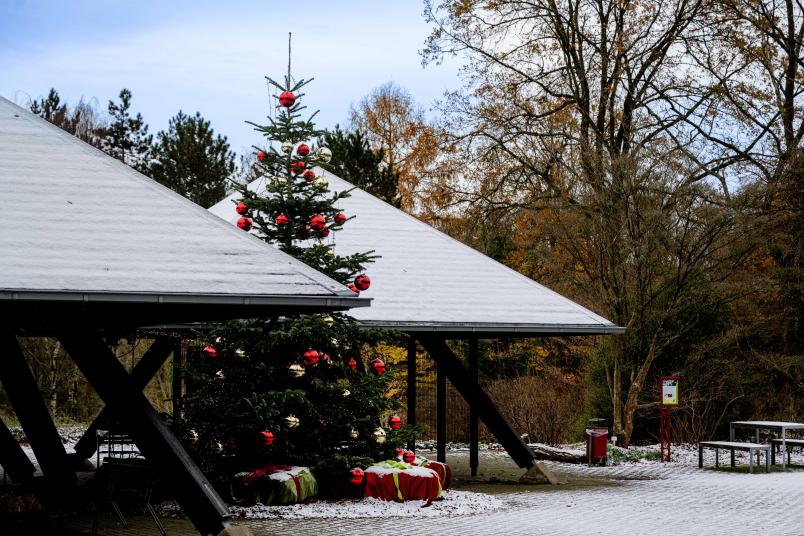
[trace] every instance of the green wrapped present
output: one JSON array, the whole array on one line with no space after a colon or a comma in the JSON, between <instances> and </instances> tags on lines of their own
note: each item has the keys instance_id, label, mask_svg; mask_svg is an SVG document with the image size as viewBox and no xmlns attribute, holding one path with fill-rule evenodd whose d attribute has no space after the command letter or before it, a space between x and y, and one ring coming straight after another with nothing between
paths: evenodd
<instances>
[{"instance_id":1,"label":"green wrapped present","mask_svg":"<svg viewBox=\"0 0 804 536\"><path fill-rule=\"evenodd\" d=\"M316 496L318 492L318 484L309 469L305 467L282 465L267 465L259 468L238 473L231 479L231 497L240 504L249 505L260 503L264 505L286 505L299 503Z\"/></svg>"}]
</instances>

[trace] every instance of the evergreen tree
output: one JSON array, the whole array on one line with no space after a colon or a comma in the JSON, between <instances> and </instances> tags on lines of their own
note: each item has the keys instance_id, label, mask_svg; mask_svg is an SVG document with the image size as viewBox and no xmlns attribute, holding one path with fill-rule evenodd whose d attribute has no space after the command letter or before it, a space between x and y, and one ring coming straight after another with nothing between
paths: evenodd
<instances>
[{"instance_id":1,"label":"evergreen tree","mask_svg":"<svg viewBox=\"0 0 804 536\"><path fill-rule=\"evenodd\" d=\"M109 155L140 171L147 170L153 136L148 134L148 128L139 112L133 117L130 110L132 95L130 90L123 88L119 94L120 103L110 100L108 104L108 113L110 117L110 124L101 132L100 148Z\"/></svg>"},{"instance_id":2,"label":"evergreen tree","mask_svg":"<svg viewBox=\"0 0 804 536\"><path fill-rule=\"evenodd\" d=\"M271 463L287 463L312 466L323 494L345 494L350 467L390 457L395 446L410 440L416 428L383 429L396 403L386 396L388 378L375 344L390 337L386 331L361 329L354 320L343 314L300 315L230 323L210 335L210 344L192 361L188 369L190 387L183 403L182 434L189 439L190 449L210 476L224 482L236 471ZM267 182L265 192L258 193L244 185L236 186L241 197L233 208L241 215L237 225L248 232L253 228L258 236L342 283L349 283L356 293L371 283L362 271L374 256L371 251L344 256L334 254L332 237L349 221L337 205L349 192L333 193L314 167L330 159L330 149L309 147L310 141L321 135L310 119L301 119L300 91L309 81L292 82L289 74L283 84L268 80L279 92L277 118L255 128L266 136L268 144L257 153L258 165Z\"/></svg>"},{"instance_id":3,"label":"evergreen tree","mask_svg":"<svg viewBox=\"0 0 804 536\"><path fill-rule=\"evenodd\" d=\"M31 112L43 118L49 122L58 126L62 125L67 114L67 104L61 102L60 96L55 88L51 88L47 97L32 101L30 105Z\"/></svg>"},{"instance_id":4,"label":"evergreen tree","mask_svg":"<svg viewBox=\"0 0 804 536\"><path fill-rule=\"evenodd\" d=\"M194 116L189 116L180 111L177 115L170 119L168 131L158 132L157 143L153 149L153 158L148 171L152 178L202 206L208 208L225 197L227 182L235 170L235 154L231 151L226 137L214 133L209 121L204 119L198 111Z\"/></svg>"},{"instance_id":5,"label":"evergreen tree","mask_svg":"<svg viewBox=\"0 0 804 536\"><path fill-rule=\"evenodd\" d=\"M372 150L368 141L360 129L345 134L337 124L333 131L328 131L319 139L319 143L328 146L332 152L332 160L327 163L321 163L322 167L379 198L398 208L402 205L398 189L400 173L394 168L384 163L384 149Z\"/></svg>"}]
</instances>

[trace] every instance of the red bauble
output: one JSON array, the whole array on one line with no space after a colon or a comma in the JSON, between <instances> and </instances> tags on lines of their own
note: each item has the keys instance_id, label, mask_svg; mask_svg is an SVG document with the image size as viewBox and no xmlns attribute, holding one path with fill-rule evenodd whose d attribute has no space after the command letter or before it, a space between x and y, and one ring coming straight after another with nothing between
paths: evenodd
<instances>
[{"instance_id":1,"label":"red bauble","mask_svg":"<svg viewBox=\"0 0 804 536\"><path fill-rule=\"evenodd\" d=\"M289 220L287 216L284 214L280 214L275 218L275 223L278 225L284 225L288 224Z\"/></svg>"},{"instance_id":2,"label":"red bauble","mask_svg":"<svg viewBox=\"0 0 804 536\"><path fill-rule=\"evenodd\" d=\"M313 182L316 178L315 172L309 169L304 171L303 176L305 180L309 182Z\"/></svg>"},{"instance_id":3,"label":"red bauble","mask_svg":"<svg viewBox=\"0 0 804 536\"><path fill-rule=\"evenodd\" d=\"M313 366L317 364L319 360L319 354L315 349L311 349L304 353L304 361L305 365L309 366Z\"/></svg>"},{"instance_id":4,"label":"red bauble","mask_svg":"<svg viewBox=\"0 0 804 536\"><path fill-rule=\"evenodd\" d=\"M306 156L310 153L310 149L308 145L304 144L302 144L298 146L296 151L299 156Z\"/></svg>"},{"instance_id":5,"label":"red bauble","mask_svg":"<svg viewBox=\"0 0 804 536\"><path fill-rule=\"evenodd\" d=\"M296 100L296 96L292 92L288 91L285 91L280 94L279 99L279 103L283 106L288 108L294 105Z\"/></svg>"},{"instance_id":6,"label":"red bauble","mask_svg":"<svg viewBox=\"0 0 804 536\"><path fill-rule=\"evenodd\" d=\"M329 228L326 228L321 231L321 236L324 237L328 237L330 233L330 232Z\"/></svg>"},{"instance_id":7,"label":"red bauble","mask_svg":"<svg viewBox=\"0 0 804 536\"><path fill-rule=\"evenodd\" d=\"M402 422L400 417L396 415L394 415L390 417L389 422L389 427L393 430L398 430L401 428Z\"/></svg>"},{"instance_id":8,"label":"red bauble","mask_svg":"<svg viewBox=\"0 0 804 536\"><path fill-rule=\"evenodd\" d=\"M253 225L253 222L251 218L246 217L242 217L238 219L237 223L237 227L245 231L250 231Z\"/></svg>"},{"instance_id":9,"label":"red bauble","mask_svg":"<svg viewBox=\"0 0 804 536\"><path fill-rule=\"evenodd\" d=\"M357 467L350 471L350 483L354 485L361 485L363 481L364 477L364 473L362 469Z\"/></svg>"},{"instance_id":10,"label":"red bauble","mask_svg":"<svg viewBox=\"0 0 804 536\"><path fill-rule=\"evenodd\" d=\"M334 216L334 222L339 225L341 225L346 222L347 218L345 214L343 213L339 213Z\"/></svg>"},{"instance_id":11,"label":"red bauble","mask_svg":"<svg viewBox=\"0 0 804 536\"><path fill-rule=\"evenodd\" d=\"M320 231L326 226L326 219L321 215L316 215L312 217L310 222L310 226L313 230Z\"/></svg>"},{"instance_id":12,"label":"red bauble","mask_svg":"<svg viewBox=\"0 0 804 536\"><path fill-rule=\"evenodd\" d=\"M358 290L363 291L367 290L370 286L371 282L370 278L364 274L360 274L355 278L354 285Z\"/></svg>"},{"instance_id":13,"label":"red bauble","mask_svg":"<svg viewBox=\"0 0 804 536\"><path fill-rule=\"evenodd\" d=\"M241 215L244 215L248 213L248 207L245 202L241 202L236 205L236 212Z\"/></svg>"},{"instance_id":14,"label":"red bauble","mask_svg":"<svg viewBox=\"0 0 804 536\"><path fill-rule=\"evenodd\" d=\"M257 154L257 158L260 162L261 161L266 157L266 153L262 151L259 151Z\"/></svg>"},{"instance_id":15,"label":"red bauble","mask_svg":"<svg viewBox=\"0 0 804 536\"><path fill-rule=\"evenodd\" d=\"M350 358L347 363L347 366L353 371L357 369L357 362L354 358Z\"/></svg>"},{"instance_id":16,"label":"red bauble","mask_svg":"<svg viewBox=\"0 0 804 536\"><path fill-rule=\"evenodd\" d=\"M402 459L402 458L404 454L405 450L401 448L397 448L396 451L395 451L398 458Z\"/></svg>"},{"instance_id":17,"label":"red bauble","mask_svg":"<svg viewBox=\"0 0 804 536\"><path fill-rule=\"evenodd\" d=\"M403 461L410 464L414 463L415 459L415 453L412 451L406 451L403 455Z\"/></svg>"},{"instance_id":18,"label":"red bauble","mask_svg":"<svg viewBox=\"0 0 804 536\"><path fill-rule=\"evenodd\" d=\"M259 433L260 444L263 446L269 446L273 444L274 440L274 434L268 430L264 430Z\"/></svg>"},{"instance_id":19,"label":"red bauble","mask_svg":"<svg viewBox=\"0 0 804 536\"><path fill-rule=\"evenodd\" d=\"M321 360L322 360L329 363L330 359L330 357L329 355L325 353L321 353L320 356Z\"/></svg>"},{"instance_id":20,"label":"red bauble","mask_svg":"<svg viewBox=\"0 0 804 536\"><path fill-rule=\"evenodd\" d=\"M376 358L371 362L370 367L373 373L378 376L382 376L385 372L385 364L380 358Z\"/></svg>"},{"instance_id":21,"label":"red bauble","mask_svg":"<svg viewBox=\"0 0 804 536\"><path fill-rule=\"evenodd\" d=\"M217 349L213 346L212 345L208 345L203 348L202 352L205 357L213 359L218 357L218 353Z\"/></svg>"},{"instance_id":22,"label":"red bauble","mask_svg":"<svg viewBox=\"0 0 804 536\"><path fill-rule=\"evenodd\" d=\"M292 163L290 167L291 167L291 170L294 174L298 174L303 172L306 166L305 162L304 162L300 160Z\"/></svg>"},{"instance_id":23,"label":"red bauble","mask_svg":"<svg viewBox=\"0 0 804 536\"><path fill-rule=\"evenodd\" d=\"M347 287L355 293L359 295L360 293L360 291L352 284L348 284Z\"/></svg>"}]
</instances>

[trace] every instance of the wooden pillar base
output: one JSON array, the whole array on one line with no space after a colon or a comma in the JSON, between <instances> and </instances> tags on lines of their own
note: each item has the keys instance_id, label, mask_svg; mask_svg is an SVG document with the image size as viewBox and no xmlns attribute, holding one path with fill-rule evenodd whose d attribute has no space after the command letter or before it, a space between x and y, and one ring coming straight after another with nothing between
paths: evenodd
<instances>
[{"instance_id":1,"label":"wooden pillar base","mask_svg":"<svg viewBox=\"0 0 804 536\"><path fill-rule=\"evenodd\" d=\"M14 333L8 330L0 332L0 349L2 353L0 360L0 379L17 417L25 433L42 471L54 488L69 487L77 481L76 475L71 469L62 441L42 397L35 379L27 363Z\"/></svg>"},{"instance_id":2,"label":"wooden pillar base","mask_svg":"<svg viewBox=\"0 0 804 536\"><path fill-rule=\"evenodd\" d=\"M218 534L230 527L227 519L231 516L226 505L143 394L141 387L135 383L106 344L99 332L80 325L65 325L59 322L52 322L53 328L59 331L59 338L67 351L110 410L120 416L124 428L171 489L178 502L201 534Z\"/></svg>"},{"instance_id":3,"label":"wooden pillar base","mask_svg":"<svg viewBox=\"0 0 804 536\"><path fill-rule=\"evenodd\" d=\"M0 464L3 468L5 473L10 477L13 482L20 483L25 481L32 477L35 471L35 467L30 461L4 422L0 420Z\"/></svg>"},{"instance_id":4,"label":"wooden pillar base","mask_svg":"<svg viewBox=\"0 0 804 536\"><path fill-rule=\"evenodd\" d=\"M436 362L439 370L444 372L449 378L455 388L470 405L475 407L477 414L489 430L506 450L519 467L528 468L534 464L534 454L511 424L502 414L488 395L477 383L471 380L468 372L459 359L451 350L443 339L436 335L419 335L418 339L420 343Z\"/></svg>"}]
</instances>

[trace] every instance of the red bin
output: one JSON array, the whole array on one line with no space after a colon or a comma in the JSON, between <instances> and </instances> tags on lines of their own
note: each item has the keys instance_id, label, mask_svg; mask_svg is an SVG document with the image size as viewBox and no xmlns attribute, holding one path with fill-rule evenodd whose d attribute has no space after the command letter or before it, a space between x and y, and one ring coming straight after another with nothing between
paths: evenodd
<instances>
[{"instance_id":1,"label":"red bin","mask_svg":"<svg viewBox=\"0 0 804 536\"><path fill-rule=\"evenodd\" d=\"M607 459L608 429L604 419L590 419L587 424L586 433L586 455L589 466L593 465L607 465Z\"/></svg>"}]
</instances>

